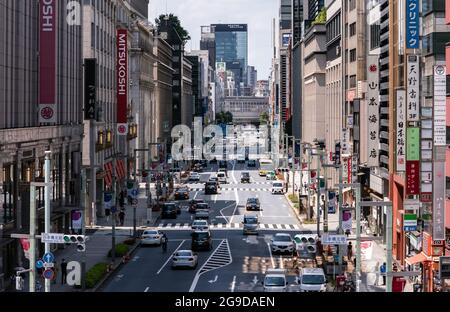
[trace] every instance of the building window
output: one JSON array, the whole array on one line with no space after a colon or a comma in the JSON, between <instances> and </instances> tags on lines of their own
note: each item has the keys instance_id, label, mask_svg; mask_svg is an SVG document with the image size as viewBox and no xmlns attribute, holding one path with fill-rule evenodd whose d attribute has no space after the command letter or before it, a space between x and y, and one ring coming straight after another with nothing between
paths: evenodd
<instances>
[{"instance_id":1,"label":"building window","mask_svg":"<svg viewBox=\"0 0 450 312\"><path fill-rule=\"evenodd\" d=\"M349 88L356 88L356 75L351 75L349 79Z\"/></svg>"},{"instance_id":2,"label":"building window","mask_svg":"<svg viewBox=\"0 0 450 312\"><path fill-rule=\"evenodd\" d=\"M350 0L348 1L348 5L349 11L350 11L354 10L356 7L356 1L358 0Z\"/></svg>"},{"instance_id":3,"label":"building window","mask_svg":"<svg viewBox=\"0 0 450 312\"><path fill-rule=\"evenodd\" d=\"M354 36L355 34L356 36L356 22L351 24L350 25L350 37Z\"/></svg>"},{"instance_id":4,"label":"building window","mask_svg":"<svg viewBox=\"0 0 450 312\"><path fill-rule=\"evenodd\" d=\"M370 50L380 47L380 25L378 24L374 24L370 25Z\"/></svg>"},{"instance_id":5,"label":"building window","mask_svg":"<svg viewBox=\"0 0 450 312\"><path fill-rule=\"evenodd\" d=\"M356 60L356 49L352 49L351 51L350 49L350 62L355 62Z\"/></svg>"}]
</instances>

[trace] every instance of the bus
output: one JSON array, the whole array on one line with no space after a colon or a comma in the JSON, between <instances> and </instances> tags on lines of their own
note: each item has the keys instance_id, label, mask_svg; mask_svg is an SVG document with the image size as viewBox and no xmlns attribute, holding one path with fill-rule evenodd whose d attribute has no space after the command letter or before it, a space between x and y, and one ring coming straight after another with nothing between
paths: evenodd
<instances>
[{"instance_id":1,"label":"bus","mask_svg":"<svg viewBox=\"0 0 450 312\"><path fill-rule=\"evenodd\" d=\"M275 170L274 169L272 160L268 159L260 159L259 162L259 175L262 176L266 176L267 172Z\"/></svg>"}]
</instances>

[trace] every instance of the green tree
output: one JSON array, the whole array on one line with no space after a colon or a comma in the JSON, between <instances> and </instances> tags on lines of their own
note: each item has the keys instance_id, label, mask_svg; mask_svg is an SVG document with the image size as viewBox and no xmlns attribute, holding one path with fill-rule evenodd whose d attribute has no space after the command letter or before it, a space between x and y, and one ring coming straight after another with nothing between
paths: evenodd
<instances>
[{"instance_id":1,"label":"green tree","mask_svg":"<svg viewBox=\"0 0 450 312\"><path fill-rule=\"evenodd\" d=\"M269 114L266 112L262 112L260 115L259 121L260 119L260 124L263 125L268 124L269 118Z\"/></svg>"},{"instance_id":2,"label":"green tree","mask_svg":"<svg viewBox=\"0 0 450 312\"><path fill-rule=\"evenodd\" d=\"M227 111L224 115L225 122L228 123L232 123L233 121L233 114L231 112Z\"/></svg>"},{"instance_id":3,"label":"green tree","mask_svg":"<svg viewBox=\"0 0 450 312\"><path fill-rule=\"evenodd\" d=\"M327 16L327 12L326 8L323 8L319 13L316 18L312 23L312 25L321 24L325 24L326 22Z\"/></svg>"},{"instance_id":4,"label":"green tree","mask_svg":"<svg viewBox=\"0 0 450 312\"><path fill-rule=\"evenodd\" d=\"M178 17L172 13L168 14L169 15L161 14L156 20L155 18L155 23L158 29L159 30L164 20L167 19L173 23L175 29L185 45L187 41L191 39L189 32L183 28L180 21Z\"/></svg>"}]
</instances>

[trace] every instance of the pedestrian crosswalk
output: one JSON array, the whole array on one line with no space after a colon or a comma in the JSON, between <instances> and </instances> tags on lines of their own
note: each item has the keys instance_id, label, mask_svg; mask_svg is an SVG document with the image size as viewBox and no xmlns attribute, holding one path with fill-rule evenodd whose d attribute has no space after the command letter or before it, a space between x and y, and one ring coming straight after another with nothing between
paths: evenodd
<instances>
[{"instance_id":1,"label":"pedestrian crosswalk","mask_svg":"<svg viewBox=\"0 0 450 312\"><path fill-rule=\"evenodd\" d=\"M234 187L228 188L222 187L218 190L221 192L231 192L235 190L240 191L247 191L260 192L258 191L265 192L270 192L271 190L271 188L247 188L239 187L232 188ZM191 188L189 189L193 192L204 191L204 187L200 188Z\"/></svg>"},{"instance_id":2,"label":"pedestrian crosswalk","mask_svg":"<svg viewBox=\"0 0 450 312\"><path fill-rule=\"evenodd\" d=\"M269 230L267 231L273 230L292 231L296 231L301 230L299 226L295 224L260 224L260 230ZM214 223L209 225L210 230L242 230L244 226L240 223ZM159 229L170 230L191 230L191 223L160 223L158 227Z\"/></svg>"}]
</instances>

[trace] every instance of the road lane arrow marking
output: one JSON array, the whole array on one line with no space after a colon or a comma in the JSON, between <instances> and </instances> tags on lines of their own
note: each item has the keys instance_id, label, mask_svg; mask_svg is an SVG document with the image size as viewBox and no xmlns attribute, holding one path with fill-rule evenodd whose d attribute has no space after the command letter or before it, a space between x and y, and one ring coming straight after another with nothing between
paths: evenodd
<instances>
[{"instance_id":1,"label":"road lane arrow marking","mask_svg":"<svg viewBox=\"0 0 450 312\"><path fill-rule=\"evenodd\" d=\"M218 275L216 275L214 280L209 280L208 282L212 284L213 283L217 282L218 278Z\"/></svg>"}]
</instances>

